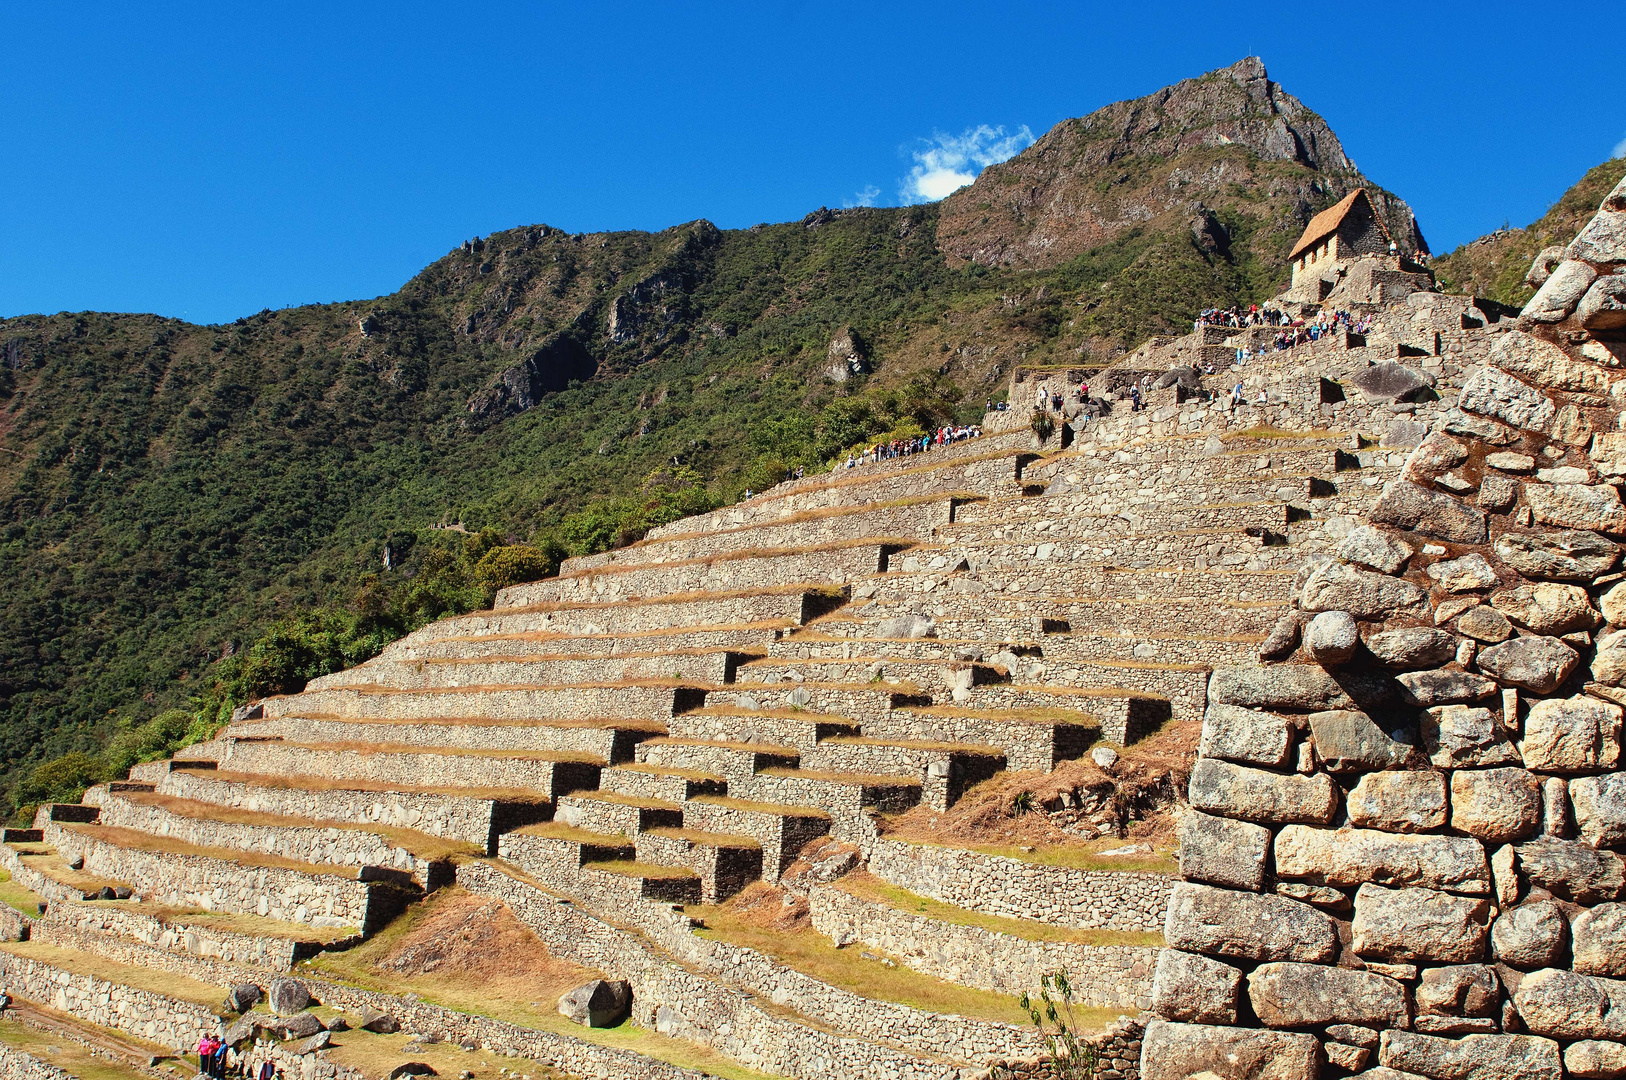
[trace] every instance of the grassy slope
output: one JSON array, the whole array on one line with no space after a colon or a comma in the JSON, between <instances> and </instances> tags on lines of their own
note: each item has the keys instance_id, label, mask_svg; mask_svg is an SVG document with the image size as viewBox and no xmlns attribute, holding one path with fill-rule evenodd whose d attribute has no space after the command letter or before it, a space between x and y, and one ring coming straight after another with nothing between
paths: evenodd
<instances>
[{"instance_id":1,"label":"grassy slope","mask_svg":"<svg viewBox=\"0 0 1626 1080\"><path fill-rule=\"evenodd\" d=\"M1437 260L1434 268L1448 291L1477 295L1522 307L1535 293L1523 280L1537 254L1548 245L1566 245L1597 211L1605 195L1626 175L1626 159L1615 158L1592 168L1551 207L1542 218L1522 229L1502 230L1464 245Z\"/></svg>"}]
</instances>

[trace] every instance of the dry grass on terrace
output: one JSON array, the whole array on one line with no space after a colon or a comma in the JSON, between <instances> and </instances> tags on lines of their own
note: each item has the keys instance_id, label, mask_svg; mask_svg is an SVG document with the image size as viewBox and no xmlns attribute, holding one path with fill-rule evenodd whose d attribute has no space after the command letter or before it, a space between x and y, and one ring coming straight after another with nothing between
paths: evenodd
<instances>
[{"instance_id":1,"label":"dry grass on terrace","mask_svg":"<svg viewBox=\"0 0 1626 1080\"><path fill-rule=\"evenodd\" d=\"M398 663L447 666L565 661L601 662L623 660L653 660L671 657L693 657L732 654L738 654L764 657L768 655L766 646L710 646L673 649L657 651L595 655L571 653L531 654L492 654L478 657L426 658Z\"/></svg>"},{"instance_id":2,"label":"dry grass on terrace","mask_svg":"<svg viewBox=\"0 0 1626 1080\"><path fill-rule=\"evenodd\" d=\"M914 778L888 774L872 774L804 769L791 769L780 767L771 767L760 771L758 775L810 780L853 787L920 788L922 783Z\"/></svg>"},{"instance_id":3,"label":"dry grass on terrace","mask_svg":"<svg viewBox=\"0 0 1626 1080\"><path fill-rule=\"evenodd\" d=\"M715 805L745 812L760 813L778 817L831 819L830 813L814 807L805 807L783 804L758 802L726 796L695 796L689 803L702 803Z\"/></svg>"},{"instance_id":4,"label":"dry grass on terrace","mask_svg":"<svg viewBox=\"0 0 1626 1080\"><path fill-rule=\"evenodd\" d=\"M845 517L880 511L955 500L964 502L983 501L987 497L972 490L919 496L901 499L801 511L781 517L714 530L700 530L642 539L613 551L633 551L653 545L735 534L770 527ZM666 565L662 564L639 564L644 565Z\"/></svg>"},{"instance_id":5,"label":"dry grass on terrace","mask_svg":"<svg viewBox=\"0 0 1626 1080\"><path fill-rule=\"evenodd\" d=\"M270 854L196 845L119 827L73 823L58 826L64 829L119 848L158 854L203 858L250 867L295 871L300 873L354 880L359 877L359 868L354 866L337 866L302 862Z\"/></svg>"},{"instance_id":6,"label":"dry grass on terrace","mask_svg":"<svg viewBox=\"0 0 1626 1080\"><path fill-rule=\"evenodd\" d=\"M94 954L61 948L38 941L0 943L0 950L43 963L67 971L205 1006L212 1011L220 1004L223 994L222 989L176 973L116 962Z\"/></svg>"},{"instance_id":7,"label":"dry grass on terrace","mask_svg":"<svg viewBox=\"0 0 1626 1080\"><path fill-rule=\"evenodd\" d=\"M515 830L512 835L537 837L571 842L586 845L628 847L632 847L632 840L622 834L606 834L593 832L556 821L551 821L524 826Z\"/></svg>"},{"instance_id":8,"label":"dry grass on terrace","mask_svg":"<svg viewBox=\"0 0 1626 1080\"><path fill-rule=\"evenodd\" d=\"M582 869L629 877L653 880L673 880L699 877L695 872L687 868L645 863L634 860L610 860L583 863Z\"/></svg>"},{"instance_id":9,"label":"dry grass on terrace","mask_svg":"<svg viewBox=\"0 0 1626 1080\"><path fill-rule=\"evenodd\" d=\"M205 911L201 909L142 903L134 904L129 901L86 901L84 906L110 909L154 918L165 924L266 938L332 943L357 935L360 929L352 927L317 927L306 924L292 923L257 915Z\"/></svg>"},{"instance_id":10,"label":"dry grass on terrace","mask_svg":"<svg viewBox=\"0 0 1626 1080\"><path fill-rule=\"evenodd\" d=\"M730 848L739 848L760 849L761 845L758 840L746 836L722 833L710 833L699 830L679 828L656 828L643 831L644 835L683 840L696 845Z\"/></svg>"},{"instance_id":11,"label":"dry grass on terrace","mask_svg":"<svg viewBox=\"0 0 1626 1080\"><path fill-rule=\"evenodd\" d=\"M561 763L605 765L604 759L588 754L581 754L522 750L484 749L357 741L305 742L278 741L277 745L293 749L352 753L363 757L386 754L437 757L509 759ZM452 789L460 792L467 789Z\"/></svg>"},{"instance_id":12,"label":"dry grass on terrace","mask_svg":"<svg viewBox=\"0 0 1626 1080\"><path fill-rule=\"evenodd\" d=\"M136 1066L133 1059L172 1054L171 1049L133 1041L127 1036L119 1036L31 1003L7 1011L0 1019L0 1043L64 1070L77 1080L150 1080L150 1075ZM114 1052L113 1046L124 1050L115 1061L92 1052L77 1039L87 1039ZM43 1030L25 1022L18 1013L50 1025L53 1030Z\"/></svg>"},{"instance_id":13,"label":"dry grass on terrace","mask_svg":"<svg viewBox=\"0 0 1626 1080\"><path fill-rule=\"evenodd\" d=\"M392 994L415 993L427 1003L602 1045L629 1050L729 1080L758 1080L765 1075L749 1070L710 1049L625 1023L611 1029L590 1029L573 1024L557 1013L556 1001L565 991L603 974L556 957L505 906L454 886L441 890L411 908L373 938L352 950L320 955L304 970L358 987ZM336 1062L353 1062L370 1076L382 1076L406 1058L404 1034L387 1040L366 1041L352 1031L334 1036L339 1048L327 1055ZM529 1072L535 1080L546 1072L531 1072L527 1063L484 1052L465 1053L448 1044L439 1047L456 1058L446 1068L427 1058L444 1077L467 1068L480 1080L496 1080L497 1067Z\"/></svg>"},{"instance_id":14,"label":"dry grass on terrace","mask_svg":"<svg viewBox=\"0 0 1626 1080\"><path fill-rule=\"evenodd\" d=\"M753 598L768 595L820 595L833 598L846 595L846 585L810 582L743 590L692 590L649 597L630 597L612 601L548 601L495 609L488 609L453 618L494 617L521 614L640 607ZM460 635L453 635L438 640L456 640Z\"/></svg>"},{"instance_id":15,"label":"dry grass on terrace","mask_svg":"<svg viewBox=\"0 0 1626 1080\"><path fill-rule=\"evenodd\" d=\"M18 852L24 866L70 888L86 892L94 892L108 886L118 887L129 883L102 877L69 867L66 861L51 847L43 845L12 845Z\"/></svg>"},{"instance_id":16,"label":"dry grass on terrace","mask_svg":"<svg viewBox=\"0 0 1626 1080\"><path fill-rule=\"evenodd\" d=\"M579 634L551 631L537 631L482 635L456 635L432 640L439 642L551 641L566 640L610 640L639 639L700 633L759 630L765 632L787 629L795 625L790 619L771 619L744 623L708 624L689 626L663 627L635 632ZM588 653L558 654L585 658L625 655L612 653Z\"/></svg>"},{"instance_id":17,"label":"dry grass on terrace","mask_svg":"<svg viewBox=\"0 0 1626 1080\"><path fill-rule=\"evenodd\" d=\"M465 716L438 717L420 720L389 718L352 717L326 713L302 712L266 721L272 723L296 719L334 721L355 725L373 725L381 728L402 725L415 727L436 726L507 728L534 728L554 730L598 730L611 729L665 732L665 723L649 718L618 718L550 719ZM355 744L373 747L384 745L413 746L417 744L386 744L370 739L367 743ZM342 741L328 744L288 742L289 745L342 745Z\"/></svg>"},{"instance_id":18,"label":"dry grass on terrace","mask_svg":"<svg viewBox=\"0 0 1626 1080\"><path fill-rule=\"evenodd\" d=\"M200 820L269 828L311 828L334 829L373 834L421 859L434 860L483 855L484 851L469 843L436 837L409 829L385 825L362 824L280 815L225 806L153 793L130 792L116 794L113 798L138 805L152 806L178 816Z\"/></svg>"},{"instance_id":19,"label":"dry grass on terrace","mask_svg":"<svg viewBox=\"0 0 1626 1080\"><path fill-rule=\"evenodd\" d=\"M639 762L627 762L615 765L612 771L619 772L628 772L654 776L671 776L687 780L723 782L723 777L701 770Z\"/></svg>"},{"instance_id":20,"label":"dry grass on terrace","mask_svg":"<svg viewBox=\"0 0 1626 1080\"><path fill-rule=\"evenodd\" d=\"M722 906L685 905L684 912L704 925L697 934L756 950L804 974L866 998L898 1003L919 1009L1029 1026L1029 1020L1014 996L968 988L920 974L877 950L858 945L837 949L831 940L804 924L786 930L779 918L783 907L780 891L758 881Z\"/></svg>"},{"instance_id":21,"label":"dry grass on terrace","mask_svg":"<svg viewBox=\"0 0 1626 1080\"><path fill-rule=\"evenodd\" d=\"M376 684L361 684L333 687L332 691L345 691L367 696L446 695L479 692L598 689L645 688L670 688L708 685L688 680L652 678L594 681L574 683L511 683L473 684L462 686L437 686L418 688L403 688L383 686ZM331 692L318 690L313 693Z\"/></svg>"},{"instance_id":22,"label":"dry grass on terrace","mask_svg":"<svg viewBox=\"0 0 1626 1080\"><path fill-rule=\"evenodd\" d=\"M40 904L46 903L44 899L12 879L10 872L0 870L0 902L31 918L38 916Z\"/></svg>"},{"instance_id":23,"label":"dry grass on terrace","mask_svg":"<svg viewBox=\"0 0 1626 1080\"><path fill-rule=\"evenodd\" d=\"M643 563L623 566L612 563L571 572L544 581L569 581L641 572L657 568L663 570L686 566L702 565L847 550L870 547L889 546L913 547L919 540L915 537L897 537L876 536L848 540L832 541L814 545L749 548L688 559L649 564Z\"/></svg>"},{"instance_id":24,"label":"dry grass on terrace","mask_svg":"<svg viewBox=\"0 0 1626 1080\"><path fill-rule=\"evenodd\" d=\"M481 800L542 804L552 802L550 798L533 790L401 784L370 781L361 779L335 779L307 776L289 776L246 773L220 770L208 773L210 779L232 784L292 791L352 791L374 793L429 794Z\"/></svg>"},{"instance_id":25,"label":"dry grass on terrace","mask_svg":"<svg viewBox=\"0 0 1626 1080\"><path fill-rule=\"evenodd\" d=\"M855 897L944 923L981 929L1029 941L1071 943L1100 947L1117 946L1159 947L1164 943L1161 933L1119 931L1065 927L1037 921L1001 917L968 910L913 893L862 871L856 871L838 880L834 886Z\"/></svg>"},{"instance_id":26,"label":"dry grass on terrace","mask_svg":"<svg viewBox=\"0 0 1626 1080\"><path fill-rule=\"evenodd\" d=\"M583 790L572 792L569 797L586 801L606 803L634 808L677 811L681 809L681 805L650 796L595 790Z\"/></svg>"},{"instance_id":27,"label":"dry grass on terrace","mask_svg":"<svg viewBox=\"0 0 1626 1080\"><path fill-rule=\"evenodd\" d=\"M1233 442L1250 439L1260 439L1279 440L1292 439L1332 441L1342 440L1348 438L1348 433L1325 429L1315 429L1300 431L1281 429L1264 425L1260 425L1251 428L1225 433L1220 436L1222 443ZM1235 451L1234 453L1243 454L1248 451Z\"/></svg>"},{"instance_id":28,"label":"dry grass on terrace","mask_svg":"<svg viewBox=\"0 0 1626 1080\"><path fill-rule=\"evenodd\" d=\"M1042 724L1067 724L1099 728L1101 723L1099 717L1069 709L1032 707L1010 708L980 708L952 705L913 706L899 711L911 715L964 719L982 719L1003 722Z\"/></svg>"}]
</instances>

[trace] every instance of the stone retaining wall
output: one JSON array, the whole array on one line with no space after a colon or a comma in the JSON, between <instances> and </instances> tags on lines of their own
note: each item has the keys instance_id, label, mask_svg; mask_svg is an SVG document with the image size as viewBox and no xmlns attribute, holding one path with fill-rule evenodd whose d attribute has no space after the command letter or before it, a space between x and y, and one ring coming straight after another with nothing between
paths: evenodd
<instances>
[{"instance_id":1,"label":"stone retaining wall","mask_svg":"<svg viewBox=\"0 0 1626 1080\"><path fill-rule=\"evenodd\" d=\"M0 1043L0 1080L78 1080L73 1075L58 1067L36 1058L22 1051Z\"/></svg>"},{"instance_id":2,"label":"stone retaining wall","mask_svg":"<svg viewBox=\"0 0 1626 1080\"><path fill-rule=\"evenodd\" d=\"M1092 871L1030 863L968 850L876 839L869 852L869 872L902 888L953 905L990 914L1084 928L1155 932L1161 930L1174 879L1160 874Z\"/></svg>"},{"instance_id":3,"label":"stone retaining wall","mask_svg":"<svg viewBox=\"0 0 1626 1080\"><path fill-rule=\"evenodd\" d=\"M247 825L181 815L156 805L128 801L114 794L105 798L101 807L99 823L172 839L195 846L252 852L272 852L283 858L320 865L388 868L410 876L421 887L428 888L440 865L416 857L409 851L391 843L385 836L361 830L329 827Z\"/></svg>"},{"instance_id":4,"label":"stone retaining wall","mask_svg":"<svg viewBox=\"0 0 1626 1080\"><path fill-rule=\"evenodd\" d=\"M283 738L292 742L316 744L355 743L448 750L511 751L586 756L614 761L633 740L631 732L640 725L628 720L619 729L609 720L601 726L515 722L472 723L386 722L378 720L288 717L241 725L232 736L246 739ZM228 769L240 768L241 757L226 763ZM399 781L380 778L384 783Z\"/></svg>"},{"instance_id":5,"label":"stone retaining wall","mask_svg":"<svg viewBox=\"0 0 1626 1080\"><path fill-rule=\"evenodd\" d=\"M488 854L503 829L547 819L550 808L547 803L505 803L487 799L425 792L295 788L257 785L219 779L207 773L177 771L166 776L157 789L160 793L226 807L311 819L409 828L433 836L472 843Z\"/></svg>"},{"instance_id":6,"label":"stone retaining wall","mask_svg":"<svg viewBox=\"0 0 1626 1080\"><path fill-rule=\"evenodd\" d=\"M380 720L430 720L452 718L527 720L584 720L604 717L657 719L669 718L685 699L685 689L666 685L628 684L589 684L532 688L447 688L413 691L384 691L345 689L316 690L296 697L271 699L265 703L266 717L309 714Z\"/></svg>"},{"instance_id":7,"label":"stone retaining wall","mask_svg":"<svg viewBox=\"0 0 1626 1080\"><path fill-rule=\"evenodd\" d=\"M221 1020L208 1008L168 996L66 971L36 960L0 951L0 977L8 994L65 1012L79 1019L183 1051L193 1048L204 1034L220 1034Z\"/></svg>"},{"instance_id":8,"label":"stone retaining wall","mask_svg":"<svg viewBox=\"0 0 1626 1080\"><path fill-rule=\"evenodd\" d=\"M898 1052L891 1045L923 1042L922 1052L967 1060L986 1060L991 1049L977 1044L992 1031L1009 1027L1011 1038L1031 1047L1033 1036L1013 1026L946 1017L846 994L767 962L760 954L695 937L682 913L669 911L659 923L651 915L656 905L620 905L619 915L629 915L664 948L679 947L677 956L706 970L727 953L741 970L727 972L729 981L818 1020L830 1022L833 999L809 1000L819 987L852 1003L833 1027L847 1034L837 1035L763 1011L745 991L726 988L652 953L633 936L615 930L567 903L483 865L469 864L459 868L459 882L475 892L500 898L559 955L633 981L636 1021L666 1033L711 1045L748 1066L797 1078L838 1075L895 1078L933 1077L960 1080L961 1068ZM758 986L758 969L770 980Z\"/></svg>"},{"instance_id":9,"label":"stone retaining wall","mask_svg":"<svg viewBox=\"0 0 1626 1080\"><path fill-rule=\"evenodd\" d=\"M180 921L167 922L141 912L104 904L93 905L57 902L36 922L44 935L60 929L79 935L110 935L129 939L160 950L281 972L288 971L300 960L320 952L320 946L314 941L230 932ZM344 947L345 941L333 947Z\"/></svg>"},{"instance_id":10,"label":"stone retaining wall","mask_svg":"<svg viewBox=\"0 0 1626 1080\"><path fill-rule=\"evenodd\" d=\"M85 898L82 890L65 885L25 864L17 851L8 845L0 845L0 867L9 873L14 881L48 901L81 901Z\"/></svg>"},{"instance_id":11,"label":"stone retaining wall","mask_svg":"<svg viewBox=\"0 0 1626 1080\"><path fill-rule=\"evenodd\" d=\"M368 933L382 925L408 903L411 895L401 890L339 876L272 867L256 866L202 856L123 848L72 830L52 827L47 836L64 858L83 857L86 872L130 883L150 902L171 906L267 916L284 921L327 927L357 927Z\"/></svg>"},{"instance_id":12,"label":"stone retaining wall","mask_svg":"<svg viewBox=\"0 0 1626 1080\"><path fill-rule=\"evenodd\" d=\"M334 780L359 780L389 784L527 790L547 797L582 787L596 787L597 765L526 757L502 757L499 752L491 754L373 751L294 746L275 741L260 742L235 738L226 765L232 771L258 774L315 777Z\"/></svg>"},{"instance_id":13,"label":"stone retaining wall","mask_svg":"<svg viewBox=\"0 0 1626 1080\"><path fill-rule=\"evenodd\" d=\"M1037 992L1043 975L1065 971L1082 1005L1139 1011L1150 1006L1153 971L1159 951L1156 947L1104 947L1065 942L1043 942L914 915L882 903L861 899L833 885L818 885L808 892L813 926L840 946L859 941L897 956L909 967L936 978L1001 993Z\"/></svg>"}]
</instances>

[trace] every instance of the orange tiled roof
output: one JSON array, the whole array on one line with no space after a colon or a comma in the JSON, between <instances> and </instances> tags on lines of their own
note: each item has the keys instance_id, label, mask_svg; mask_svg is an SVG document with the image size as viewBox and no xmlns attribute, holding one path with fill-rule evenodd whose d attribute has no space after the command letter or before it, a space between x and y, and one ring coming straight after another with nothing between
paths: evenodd
<instances>
[{"instance_id":1,"label":"orange tiled roof","mask_svg":"<svg viewBox=\"0 0 1626 1080\"><path fill-rule=\"evenodd\" d=\"M1289 256L1290 261L1296 259L1305 251L1315 246L1324 239L1334 233L1358 200L1365 201L1364 189L1358 188L1340 201L1312 218Z\"/></svg>"}]
</instances>

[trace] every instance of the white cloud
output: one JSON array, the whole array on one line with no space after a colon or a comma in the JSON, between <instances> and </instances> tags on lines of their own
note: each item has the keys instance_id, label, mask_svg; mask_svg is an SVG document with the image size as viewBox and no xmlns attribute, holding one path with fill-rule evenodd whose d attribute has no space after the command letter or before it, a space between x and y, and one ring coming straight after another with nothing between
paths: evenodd
<instances>
[{"instance_id":1,"label":"white cloud","mask_svg":"<svg viewBox=\"0 0 1626 1080\"><path fill-rule=\"evenodd\" d=\"M1612 152L1612 157L1617 158L1626 158L1626 138L1623 138L1614 148Z\"/></svg>"},{"instance_id":2,"label":"white cloud","mask_svg":"<svg viewBox=\"0 0 1626 1080\"><path fill-rule=\"evenodd\" d=\"M982 169L1015 156L1035 140L1027 125L1008 135L1003 127L980 125L955 136L939 132L923 142L926 147L912 152L916 165L902 182L900 195L905 204L938 200L973 182Z\"/></svg>"},{"instance_id":3,"label":"white cloud","mask_svg":"<svg viewBox=\"0 0 1626 1080\"><path fill-rule=\"evenodd\" d=\"M876 205L876 201L880 194L880 189L873 185L866 185L863 189L854 195L851 199L844 201L844 206L848 208L861 207L872 207Z\"/></svg>"}]
</instances>

